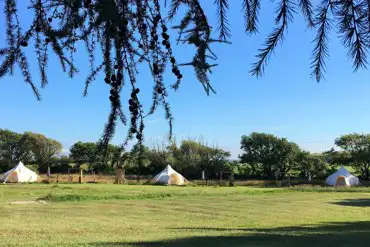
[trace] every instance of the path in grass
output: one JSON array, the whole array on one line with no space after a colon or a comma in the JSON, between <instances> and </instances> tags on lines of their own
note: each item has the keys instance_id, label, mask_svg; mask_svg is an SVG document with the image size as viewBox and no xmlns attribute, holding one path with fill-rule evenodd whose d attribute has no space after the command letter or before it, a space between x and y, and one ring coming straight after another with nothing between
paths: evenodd
<instances>
[{"instance_id":1,"label":"path in grass","mask_svg":"<svg viewBox=\"0 0 370 247\"><path fill-rule=\"evenodd\" d=\"M357 192L325 192L324 188L318 192L281 189L266 189L238 187L234 188L165 187L155 186L84 185L17 185L15 186L0 186L0 246L130 246L134 247L207 246L217 247L224 246L298 246L302 247L309 246L370 246L370 189L361 189ZM33 201L39 198L45 198L52 200L45 204L9 204L15 201Z\"/></svg>"}]
</instances>

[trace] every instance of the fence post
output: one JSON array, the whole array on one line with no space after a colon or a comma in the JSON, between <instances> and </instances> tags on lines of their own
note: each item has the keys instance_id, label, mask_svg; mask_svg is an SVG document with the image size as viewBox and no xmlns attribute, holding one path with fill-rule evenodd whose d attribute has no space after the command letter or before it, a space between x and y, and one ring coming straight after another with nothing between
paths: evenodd
<instances>
[{"instance_id":1,"label":"fence post","mask_svg":"<svg viewBox=\"0 0 370 247\"><path fill-rule=\"evenodd\" d=\"M83 169L80 169L79 183L82 183L83 181Z\"/></svg>"},{"instance_id":2,"label":"fence post","mask_svg":"<svg viewBox=\"0 0 370 247\"><path fill-rule=\"evenodd\" d=\"M123 170L122 168L116 168L116 176L115 183L118 184L122 184Z\"/></svg>"}]
</instances>

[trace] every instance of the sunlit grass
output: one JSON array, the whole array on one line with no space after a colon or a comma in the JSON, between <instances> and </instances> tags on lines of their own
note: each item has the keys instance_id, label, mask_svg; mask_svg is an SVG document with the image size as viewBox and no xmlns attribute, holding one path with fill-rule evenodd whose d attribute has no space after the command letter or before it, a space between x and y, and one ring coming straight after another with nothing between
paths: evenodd
<instances>
[{"instance_id":1,"label":"sunlit grass","mask_svg":"<svg viewBox=\"0 0 370 247\"><path fill-rule=\"evenodd\" d=\"M338 192L331 188L289 189L234 187L191 187L104 185L95 184L89 185L52 185L34 184L32 185L10 185L0 186L0 246L132 246L136 247L147 246L214 246L314 246L369 246L370 220L370 190L366 188L349 189L352 193L344 191ZM10 204L15 201L34 201L41 198L48 200L48 204Z\"/></svg>"}]
</instances>

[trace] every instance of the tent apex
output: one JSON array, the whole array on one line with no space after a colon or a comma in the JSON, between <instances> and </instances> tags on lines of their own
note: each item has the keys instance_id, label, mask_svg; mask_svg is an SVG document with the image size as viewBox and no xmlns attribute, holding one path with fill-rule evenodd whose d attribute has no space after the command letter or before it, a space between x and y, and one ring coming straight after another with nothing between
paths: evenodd
<instances>
[{"instance_id":1,"label":"tent apex","mask_svg":"<svg viewBox=\"0 0 370 247\"><path fill-rule=\"evenodd\" d=\"M172 184L177 185L183 185L187 180L180 174L174 170L171 166L172 165L167 165L165 169L154 177L152 181L156 183L168 185Z\"/></svg>"}]
</instances>

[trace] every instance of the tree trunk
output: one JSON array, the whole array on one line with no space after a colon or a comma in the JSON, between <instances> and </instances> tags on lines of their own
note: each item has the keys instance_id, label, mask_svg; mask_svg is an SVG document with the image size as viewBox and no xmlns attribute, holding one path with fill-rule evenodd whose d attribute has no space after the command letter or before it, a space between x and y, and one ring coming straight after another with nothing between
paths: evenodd
<instances>
[{"instance_id":1,"label":"tree trunk","mask_svg":"<svg viewBox=\"0 0 370 247\"><path fill-rule=\"evenodd\" d=\"M369 180L369 164L368 164L366 165L365 166L365 180Z\"/></svg>"},{"instance_id":2,"label":"tree trunk","mask_svg":"<svg viewBox=\"0 0 370 247\"><path fill-rule=\"evenodd\" d=\"M267 165L264 167L265 174L267 177L268 178L272 178L272 174L273 176L272 171L272 167Z\"/></svg>"},{"instance_id":3,"label":"tree trunk","mask_svg":"<svg viewBox=\"0 0 370 247\"><path fill-rule=\"evenodd\" d=\"M308 171L308 180L310 184L312 181L311 173L312 172Z\"/></svg>"},{"instance_id":4,"label":"tree trunk","mask_svg":"<svg viewBox=\"0 0 370 247\"><path fill-rule=\"evenodd\" d=\"M51 175L51 170L50 165L48 165L47 170L47 177L50 177Z\"/></svg>"},{"instance_id":5,"label":"tree trunk","mask_svg":"<svg viewBox=\"0 0 370 247\"><path fill-rule=\"evenodd\" d=\"M39 168L39 172L44 172L46 171L42 169L46 168L44 166L45 164L41 161L37 161L37 162L39 166L38 170Z\"/></svg>"},{"instance_id":6,"label":"tree trunk","mask_svg":"<svg viewBox=\"0 0 370 247\"><path fill-rule=\"evenodd\" d=\"M116 184L120 184L124 183L124 169L122 168L117 168L116 171Z\"/></svg>"},{"instance_id":7,"label":"tree trunk","mask_svg":"<svg viewBox=\"0 0 370 247\"><path fill-rule=\"evenodd\" d=\"M138 168L137 181L139 184L140 180L140 174L141 176L140 171L142 160L140 157L138 163Z\"/></svg>"}]
</instances>

